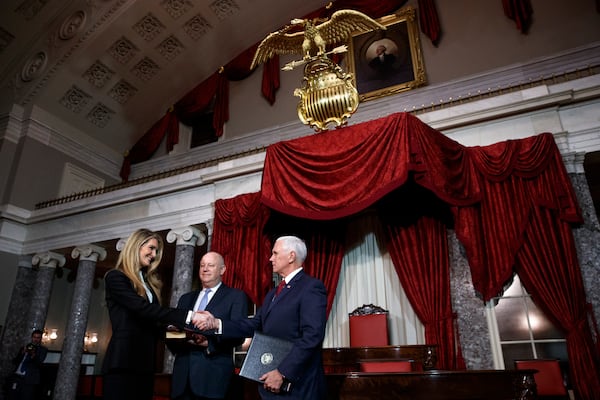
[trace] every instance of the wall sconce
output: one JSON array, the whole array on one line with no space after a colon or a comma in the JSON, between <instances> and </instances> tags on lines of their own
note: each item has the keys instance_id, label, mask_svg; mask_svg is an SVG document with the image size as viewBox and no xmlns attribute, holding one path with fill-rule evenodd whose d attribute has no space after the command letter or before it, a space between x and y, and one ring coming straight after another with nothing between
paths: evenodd
<instances>
[{"instance_id":1,"label":"wall sconce","mask_svg":"<svg viewBox=\"0 0 600 400\"><path fill-rule=\"evenodd\" d=\"M53 328L49 330L45 328L44 328L43 332L42 341L43 343L47 343L55 341L58 338L57 329Z\"/></svg>"},{"instance_id":2,"label":"wall sconce","mask_svg":"<svg viewBox=\"0 0 600 400\"><path fill-rule=\"evenodd\" d=\"M89 333L87 331L84 338L84 351L88 351L88 347L93 345L97 343L98 341L98 333L94 332Z\"/></svg>"}]
</instances>

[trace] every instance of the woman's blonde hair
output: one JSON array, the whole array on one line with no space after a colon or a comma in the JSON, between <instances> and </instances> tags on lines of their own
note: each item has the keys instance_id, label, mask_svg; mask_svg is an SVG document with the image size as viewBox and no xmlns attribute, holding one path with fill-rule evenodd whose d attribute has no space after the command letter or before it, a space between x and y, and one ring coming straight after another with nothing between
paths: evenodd
<instances>
[{"instance_id":1,"label":"woman's blonde hair","mask_svg":"<svg viewBox=\"0 0 600 400\"><path fill-rule=\"evenodd\" d=\"M145 229L139 229L131 234L120 253L116 264L115 269L122 271L131 281L136 292L141 296L147 298L146 292L142 281L139 274L141 269L140 252L141 247L151 239L156 239L158 245L156 251L156 256L146 271L146 281L155 293L159 302L161 301L161 296L162 282L158 273L158 267L162 259L164 244L162 237L158 233Z\"/></svg>"}]
</instances>

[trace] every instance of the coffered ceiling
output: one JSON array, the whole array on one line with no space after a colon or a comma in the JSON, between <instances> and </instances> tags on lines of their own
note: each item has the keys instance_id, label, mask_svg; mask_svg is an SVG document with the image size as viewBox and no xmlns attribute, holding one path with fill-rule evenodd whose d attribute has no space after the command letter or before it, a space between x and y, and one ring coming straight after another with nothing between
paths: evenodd
<instances>
[{"instance_id":1,"label":"coffered ceiling","mask_svg":"<svg viewBox=\"0 0 600 400\"><path fill-rule=\"evenodd\" d=\"M0 85L2 106L17 104L68 123L57 122L61 132L79 141L87 141L109 156L119 157L128 149L182 96L239 54L291 20L324 6L328 2L323 0L31 0L1 0L0 5Z\"/></svg>"}]
</instances>

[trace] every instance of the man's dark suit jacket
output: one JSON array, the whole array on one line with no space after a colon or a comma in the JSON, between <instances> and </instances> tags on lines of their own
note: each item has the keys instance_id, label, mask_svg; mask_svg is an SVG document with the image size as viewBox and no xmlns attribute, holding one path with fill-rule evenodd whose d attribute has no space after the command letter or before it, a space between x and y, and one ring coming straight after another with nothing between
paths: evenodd
<instances>
[{"instance_id":1,"label":"man's dark suit jacket","mask_svg":"<svg viewBox=\"0 0 600 400\"><path fill-rule=\"evenodd\" d=\"M292 382L292 391L284 396L268 392L259 383L259 391L262 399L273 399L318 400L326 398L326 388L321 349L325 334L327 298L325 287L321 281L300 271L286 286L280 294L275 297L275 289L271 290L266 296L262 306L253 318L240 321L222 320L222 333L224 337L251 337L255 329L268 335L290 340L294 345L289 355L283 360L278 369L284 376Z\"/></svg>"},{"instance_id":2,"label":"man's dark suit jacket","mask_svg":"<svg viewBox=\"0 0 600 400\"><path fill-rule=\"evenodd\" d=\"M210 336L208 348L193 345L183 346L169 346L176 356L173 368L171 398L176 398L184 393L188 380L193 393L197 396L212 398L224 398L234 371L233 358L233 348L243 342L245 338L238 338L228 339L217 336ZM242 291L221 284L221 285L205 308L218 318L235 320L247 319L248 307L246 294ZM193 309L200 290L196 290L182 295L178 303L178 307L187 310Z\"/></svg>"},{"instance_id":3,"label":"man's dark suit jacket","mask_svg":"<svg viewBox=\"0 0 600 400\"><path fill-rule=\"evenodd\" d=\"M34 358L29 358L25 360L26 366L26 371L24 375L19 375L21 384L34 385L40 384L41 380L41 367L47 355L48 349L41 345L36 346L36 354ZM24 354L22 347L14 358L13 361L15 368L19 368L19 366L23 358Z\"/></svg>"},{"instance_id":4,"label":"man's dark suit jacket","mask_svg":"<svg viewBox=\"0 0 600 400\"><path fill-rule=\"evenodd\" d=\"M156 346L158 340L164 338L164 326L172 324L183 328L189 310L175 309L160 306L154 293L151 303L136 293L131 282L123 272L112 269L105 276L106 301L112 327L112 335L104 359L102 372L106 374L112 371L130 372L153 375L155 368ZM148 388L139 388L139 392L148 390Z\"/></svg>"}]
</instances>

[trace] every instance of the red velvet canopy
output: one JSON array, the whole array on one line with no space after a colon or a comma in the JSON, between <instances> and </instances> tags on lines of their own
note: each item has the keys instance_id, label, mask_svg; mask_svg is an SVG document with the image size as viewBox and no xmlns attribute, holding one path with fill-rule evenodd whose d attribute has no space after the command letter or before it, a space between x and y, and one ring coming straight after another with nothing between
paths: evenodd
<instances>
[{"instance_id":1,"label":"red velvet canopy","mask_svg":"<svg viewBox=\"0 0 600 400\"><path fill-rule=\"evenodd\" d=\"M270 287L269 240L276 233L299 232L307 242L310 252L305 264L307 272L323 280L328 290L329 307L333 302L343 254L346 217L372 206L378 211L387 234L387 245L401 283L415 311L425 327L426 343L439 345L439 367L448 369L464 368L451 305L448 249L446 229L452 226L466 251L474 286L485 301L499 294L514 272L518 273L527 290L534 296L538 305L566 334L574 386L581 399L591 399L600 382L596 372L600 367L600 356L591 336L590 308L586 300L570 224L583 221L576 198L552 134L546 133L520 140L511 140L484 147L464 147L409 114L399 113L384 118L272 145L267 149L261 192L216 201L213 248L225 255L230 271L225 277L225 282L245 290L258 305Z\"/></svg>"},{"instance_id":2,"label":"red velvet canopy","mask_svg":"<svg viewBox=\"0 0 600 400\"><path fill-rule=\"evenodd\" d=\"M407 113L398 113L385 118L291 141L277 143L268 148L262 179L261 201L271 209L301 218L316 219L332 219L344 217L364 209L406 182L411 173L415 182L452 207L457 233L467 249L475 286L486 301L498 294L511 275L515 256L534 207L544 206L554 210L562 222L582 222L576 198L552 135L548 133L520 140L512 140L485 147L464 147Z\"/></svg>"}]
</instances>

